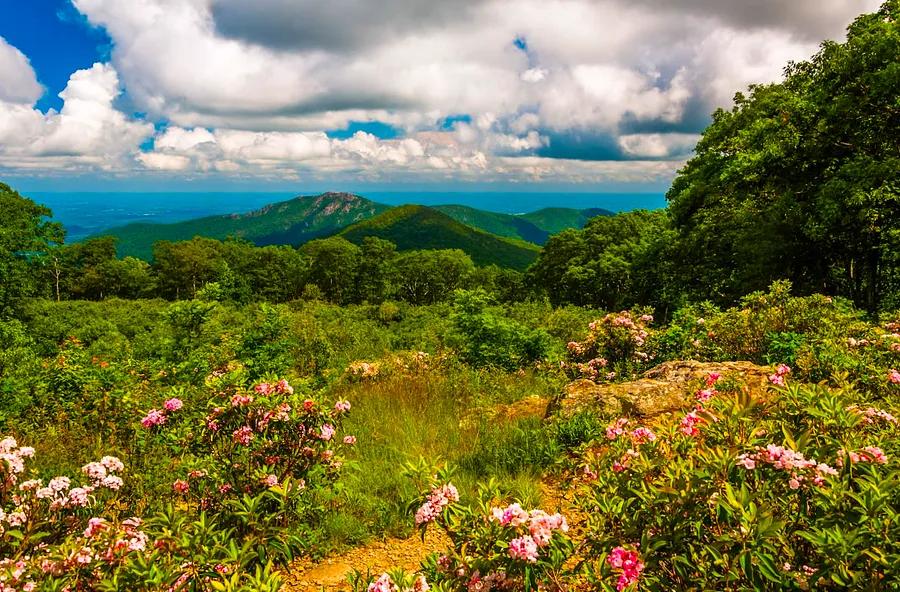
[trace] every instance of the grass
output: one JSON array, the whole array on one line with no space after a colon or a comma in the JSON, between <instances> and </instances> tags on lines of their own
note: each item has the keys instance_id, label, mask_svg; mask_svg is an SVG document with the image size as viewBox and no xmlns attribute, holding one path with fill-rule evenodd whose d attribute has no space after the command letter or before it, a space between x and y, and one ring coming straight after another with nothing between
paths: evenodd
<instances>
[{"instance_id":1,"label":"grass","mask_svg":"<svg viewBox=\"0 0 900 592\"><path fill-rule=\"evenodd\" d=\"M430 466L446 463L458 468L453 480L464 497L472 496L480 483L495 478L502 492L536 506L540 503L540 479L543 469L549 466L556 445L542 419L534 417L510 421L482 422L460 421L473 413L489 416L492 406L511 401L514 390L520 399L534 395L546 396L552 385L542 379L511 374L490 374L463 367L452 367L414 376L393 375L372 382L340 383L329 393L329 398L347 398L354 407L345 425L346 433L357 435L358 443L342 480L342 517L326 521L324 537L333 548L362 543L371 538L408 535L412 529L411 508L420 493L413 479L398 468L423 461Z\"/></svg>"}]
</instances>

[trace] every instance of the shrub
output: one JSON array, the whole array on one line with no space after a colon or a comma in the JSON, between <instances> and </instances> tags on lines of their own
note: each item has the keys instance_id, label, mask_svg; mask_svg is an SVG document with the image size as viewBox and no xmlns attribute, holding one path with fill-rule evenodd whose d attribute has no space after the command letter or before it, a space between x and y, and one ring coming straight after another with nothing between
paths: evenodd
<instances>
[{"instance_id":1,"label":"shrub","mask_svg":"<svg viewBox=\"0 0 900 592\"><path fill-rule=\"evenodd\" d=\"M602 589L612 589L617 581L615 549L639 550L641 590L718 589L794 590L828 586L859 590L892 589L900 585L900 476L896 464L898 425L891 412L874 407L848 385L830 389L821 385L803 386L786 381L790 369L782 365L770 379L777 385L765 399L753 400L745 390L716 391L716 376L699 385L697 406L680 416L647 427L622 418L609 425L606 443L597 449L586 473L593 479L576 498L588 516L586 539L589 578Z\"/></svg>"},{"instance_id":2,"label":"shrub","mask_svg":"<svg viewBox=\"0 0 900 592\"><path fill-rule=\"evenodd\" d=\"M454 310L451 317L457 334L454 343L464 361L478 367L495 367L508 370L513 370L547 357L550 349L550 338L545 332L529 328L513 320L499 316L487 310L488 296L484 291L457 291L454 303Z\"/></svg>"}]
</instances>

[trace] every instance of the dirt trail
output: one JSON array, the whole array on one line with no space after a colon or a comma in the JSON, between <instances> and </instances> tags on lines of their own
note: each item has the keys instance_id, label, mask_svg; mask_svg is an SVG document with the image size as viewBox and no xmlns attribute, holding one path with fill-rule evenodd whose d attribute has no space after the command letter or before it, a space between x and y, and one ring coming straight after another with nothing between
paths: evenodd
<instances>
[{"instance_id":1,"label":"dirt trail","mask_svg":"<svg viewBox=\"0 0 900 592\"><path fill-rule=\"evenodd\" d=\"M355 569L364 573L368 570L375 576L391 568L400 567L410 571L418 568L423 558L433 552L446 548L449 541L441 530L433 528L428 531L424 543L418 533L406 539L388 539L382 542L376 542L350 550L344 554L326 559L317 565L304 559L291 565L290 570L283 573L285 581L284 592L334 592L350 590L346 576Z\"/></svg>"},{"instance_id":2,"label":"dirt trail","mask_svg":"<svg viewBox=\"0 0 900 592\"><path fill-rule=\"evenodd\" d=\"M354 570L364 573L368 570L374 577L391 568L401 567L409 572L418 569L422 560L429 554L447 548L450 539L438 528L433 527L428 529L424 542L418 533L406 539L393 538L351 549L343 554L328 558L318 563L303 559L294 563L282 574L285 581L283 592L345 592L351 590L346 577ZM548 511L561 510L569 516L570 521L581 522L577 517L566 511L571 509L570 500L566 499L567 484L543 482L541 486L543 502L542 507Z\"/></svg>"}]
</instances>

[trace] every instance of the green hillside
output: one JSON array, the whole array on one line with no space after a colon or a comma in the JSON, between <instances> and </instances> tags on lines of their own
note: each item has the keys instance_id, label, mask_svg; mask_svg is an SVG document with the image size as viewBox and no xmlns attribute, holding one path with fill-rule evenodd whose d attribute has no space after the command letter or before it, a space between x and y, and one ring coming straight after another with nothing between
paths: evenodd
<instances>
[{"instance_id":1,"label":"green hillside","mask_svg":"<svg viewBox=\"0 0 900 592\"><path fill-rule=\"evenodd\" d=\"M568 228L582 228L591 217L602 215L611 215L609 211L601 209L592 209L580 210L569 208L547 208L526 214L509 214L490 212L462 205L440 205L433 208L464 224L504 237L519 239L533 243L543 245L551 235Z\"/></svg>"},{"instance_id":2,"label":"green hillside","mask_svg":"<svg viewBox=\"0 0 900 592\"><path fill-rule=\"evenodd\" d=\"M600 208L593 208L581 210L566 208L557 207L553 208L546 208L529 213L518 215L517 217L532 224L549 235L555 234L570 228L583 228L589 219L598 216L610 216L614 213Z\"/></svg>"},{"instance_id":3,"label":"green hillside","mask_svg":"<svg viewBox=\"0 0 900 592\"><path fill-rule=\"evenodd\" d=\"M399 250L424 249L460 249L466 252L477 265L495 264L516 269L524 269L535 260L540 250L537 246L524 241L498 236L462 223L436 208L416 205L406 205L397 207L370 219L354 224L337 234L357 244L368 236L374 236L388 240L396 244Z\"/></svg>"},{"instance_id":4,"label":"green hillside","mask_svg":"<svg viewBox=\"0 0 900 592\"><path fill-rule=\"evenodd\" d=\"M111 229L101 234L118 237L117 251L120 257L132 256L147 260L151 259L153 243L160 240L176 241L187 240L197 236L219 239L234 237L243 238L261 246L275 244L299 245L313 239L331 234L350 225L388 210L390 206L379 204L355 195L344 193L326 193L316 196L300 196L287 201L271 204L250 213L212 216L168 224L137 223Z\"/></svg>"}]
</instances>

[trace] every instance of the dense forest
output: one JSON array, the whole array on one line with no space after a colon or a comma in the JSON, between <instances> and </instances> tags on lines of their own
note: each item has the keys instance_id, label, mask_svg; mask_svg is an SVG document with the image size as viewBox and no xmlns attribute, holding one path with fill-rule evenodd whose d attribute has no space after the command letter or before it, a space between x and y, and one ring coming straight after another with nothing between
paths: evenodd
<instances>
[{"instance_id":1,"label":"dense forest","mask_svg":"<svg viewBox=\"0 0 900 592\"><path fill-rule=\"evenodd\" d=\"M616 214L570 211L565 225L542 234L507 218L408 206L356 216L295 244L256 245L245 236L156 241L149 260L118 254L115 236L70 243L48 209L0 183L0 592L69 591L306 592L326 585L305 573L309 564L365 544L374 553L420 530L417 563L373 572L346 570L343 590L375 592L768 590L896 590L900 583L900 221L900 0L887 0L879 11L858 17L843 43L826 42L811 60L787 65L783 81L739 93L731 110L719 110L668 192L666 209ZM487 263L486 254L503 244L510 264Z\"/></svg>"}]
</instances>

